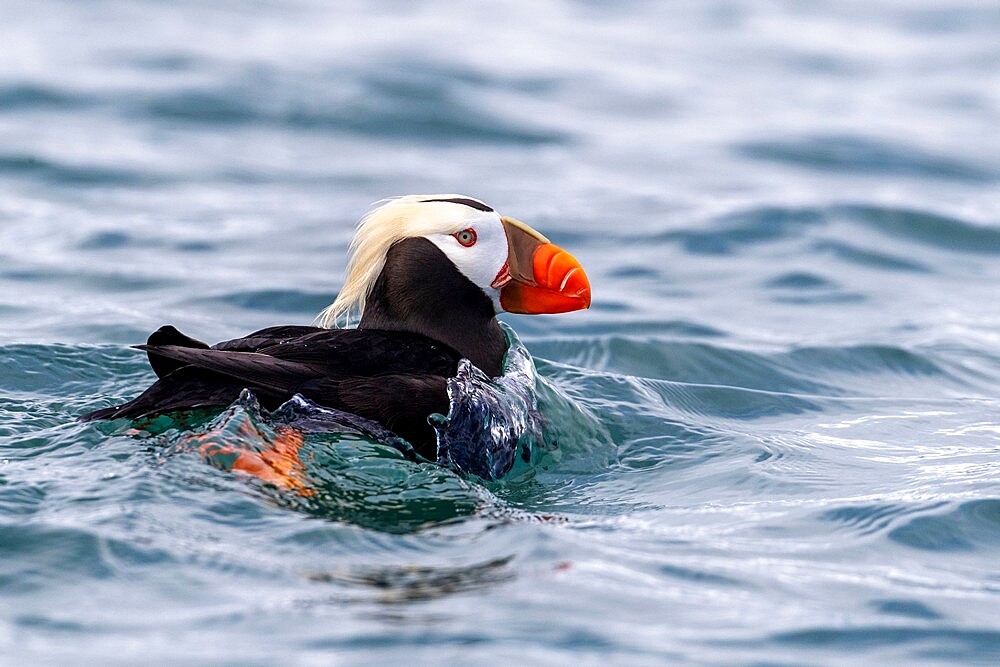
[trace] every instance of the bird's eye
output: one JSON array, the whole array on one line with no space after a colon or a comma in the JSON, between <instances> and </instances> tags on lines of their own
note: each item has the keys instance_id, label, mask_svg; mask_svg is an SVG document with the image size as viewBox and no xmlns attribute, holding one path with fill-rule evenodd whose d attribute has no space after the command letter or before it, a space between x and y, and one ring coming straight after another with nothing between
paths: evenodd
<instances>
[{"instance_id":1,"label":"bird's eye","mask_svg":"<svg viewBox=\"0 0 1000 667\"><path fill-rule=\"evenodd\" d=\"M477 235L474 229L470 228L467 228L451 235L464 247L470 247L476 243L477 239Z\"/></svg>"}]
</instances>

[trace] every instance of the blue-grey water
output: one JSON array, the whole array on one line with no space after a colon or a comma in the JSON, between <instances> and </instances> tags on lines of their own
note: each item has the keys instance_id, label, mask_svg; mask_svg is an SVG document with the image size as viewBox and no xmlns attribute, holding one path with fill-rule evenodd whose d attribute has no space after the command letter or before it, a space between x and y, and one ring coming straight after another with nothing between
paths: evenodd
<instances>
[{"instance_id":1,"label":"blue-grey water","mask_svg":"<svg viewBox=\"0 0 1000 667\"><path fill-rule=\"evenodd\" d=\"M0 0L0 664L654 664L997 663L1000 651L1000 5L990 0L609 2L432 2ZM340 287L352 226L371 203L389 195L423 192L469 193L536 227L581 259L594 285L592 310L559 316L509 316L545 381L538 400L558 437L537 461L491 484L402 459L393 450L345 437L310 442L320 493L306 499L212 467L172 441L75 421L76 415L132 397L153 379L142 353L128 348L164 322L213 342L279 323L309 323Z\"/></svg>"}]
</instances>

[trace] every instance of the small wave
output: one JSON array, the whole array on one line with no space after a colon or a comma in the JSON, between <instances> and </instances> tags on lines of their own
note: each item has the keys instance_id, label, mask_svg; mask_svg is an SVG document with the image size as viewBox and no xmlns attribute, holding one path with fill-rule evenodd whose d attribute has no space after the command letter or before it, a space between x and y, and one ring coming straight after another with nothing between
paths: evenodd
<instances>
[{"instance_id":1,"label":"small wave","mask_svg":"<svg viewBox=\"0 0 1000 667\"><path fill-rule=\"evenodd\" d=\"M162 184L170 180L166 176L139 169L121 169L92 164L88 165L72 165L26 154L0 154L0 173L12 177L26 177L64 186L109 186L138 187Z\"/></svg>"},{"instance_id":2,"label":"small wave","mask_svg":"<svg viewBox=\"0 0 1000 667\"><path fill-rule=\"evenodd\" d=\"M0 387L7 391L44 396L50 395L66 397L78 392L92 398L95 386L101 388L108 381L118 384L126 384L138 377L147 377L149 373L144 355L134 350L118 346L104 345L27 344L15 343L0 346Z\"/></svg>"},{"instance_id":3,"label":"small wave","mask_svg":"<svg viewBox=\"0 0 1000 667\"><path fill-rule=\"evenodd\" d=\"M595 340L550 340L531 344L535 352L543 358L559 358L560 362L538 360L541 374L585 409L598 414L608 427L610 441L621 444L657 432L665 437L650 440L667 448L686 439L699 444L706 438L702 429L731 428L731 422L841 409L848 403L866 397L899 397L905 392L919 396L939 393L943 384L968 389L967 373L928 352L890 346L864 345L833 347L804 347L768 355L713 345L651 339L607 338ZM670 436L675 424L682 430L676 439Z\"/></svg>"},{"instance_id":4,"label":"small wave","mask_svg":"<svg viewBox=\"0 0 1000 667\"><path fill-rule=\"evenodd\" d=\"M248 290L193 300L199 304L216 304L236 307L248 310L280 313L303 314L311 316L323 309L333 300L333 294L325 292L312 292L296 289L271 289L267 290Z\"/></svg>"},{"instance_id":5,"label":"small wave","mask_svg":"<svg viewBox=\"0 0 1000 667\"><path fill-rule=\"evenodd\" d=\"M77 248L83 250L102 250L119 249L139 245L134 236L123 231L117 230L106 230L92 233L78 243Z\"/></svg>"},{"instance_id":6,"label":"small wave","mask_svg":"<svg viewBox=\"0 0 1000 667\"><path fill-rule=\"evenodd\" d=\"M777 162L824 172L847 172L879 175L906 176L977 182L992 182L1000 178L996 172L973 164L909 147L894 145L886 141L851 135L835 136L820 135L796 140L774 140L744 143L735 148L738 153L751 159Z\"/></svg>"},{"instance_id":7,"label":"small wave","mask_svg":"<svg viewBox=\"0 0 1000 667\"><path fill-rule=\"evenodd\" d=\"M824 240L816 242L813 246L813 250L820 253L828 253L844 261L860 266L886 270L916 273L928 273L932 270L925 265L911 258L905 258L868 248L862 249L851 243L834 240Z\"/></svg>"},{"instance_id":8,"label":"small wave","mask_svg":"<svg viewBox=\"0 0 1000 667\"><path fill-rule=\"evenodd\" d=\"M765 206L727 213L714 219L710 229L679 230L657 235L653 241L677 241L689 252L696 254L724 255L731 254L742 248L799 236L811 228L823 225L826 221L824 209L807 207L798 208Z\"/></svg>"},{"instance_id":9,"label":"small wave","mask_svg":"<svg viewBox=\"0 0 1000 667\"><path fill-rule=\"evenodd\" d=\"M680 338L723 338L727 336L726 332L717 328L688 320L670 320L644 319L630 317L626 319L591 319L577 322L571 321L559 323L558 331L562 336L573 335L589 338L619 334L623 329L635 336L676 336ZM517 319L517 327L525 336L534 335L553 334L552 327L548 322L521 317ZM616 303L610 308L606 307L609 302L605 300L591 307L594 312L625 313L632 308L623 302ZM554 341L542 339L532 346L545 345ZM555 344L562 344L557 340Z\"/></svg>"},{"instance_id":10,"label":"small wave","mask_svg":"<svg viewBox=\"0 0 1000 667\"><path fill-rule=\"evenodd\" d=\"M937 248L975 254L1000 254L1000 228L976 225L957 218L914 209L852 205L833 207L832 214L858 222L890 236L913 241Z\"/></svg>"},{"instance_id":11,"label":"small wave","mask_svg":"<svg viewBox=\"0 0 1000 667\"><path fill-rule=\"evenodd\" d=\"M943 618L943 616L918 600L908 599L886 599L872 601L869 605L879 612L888 615L915 619L930 620L937 620Z\"/></svg>"},{"instance_id":12,"label":"small wave","mask_svg":"<svg viewBox=\"0 0 1000 667\"><path fill-rule=\"evenodd\" d=\"M815 290L818 289L832 289L837 287L837 285L823 277L810 272L800 271L796 271L782 274L773 278L768 279L764 284L765 287L773 289Z\"/></svg>"},{"instance_id":13,"label":"small wave","mask_svg":"<svg viewBox=\"0 0 1000 667\"><path fill-rule=\"evenodd\" d=\"M894 240L908 241L936 249L980 255L1000 255L1000 228L993 225L977 224L956 217L919 209L864 204L841 203L818 207L753 207L729 212L700 223L696 227L655 234L643 239L647 243L676 242L687 252L697 255L744 255L763 245L806 241L803 252L828 254L854 265L878 269L916 273L930 273L934 270L926 263L899 249L897 244L892 247L879 247L879 240L859 235L857 227L875 231ZM780 285L770 281L767 286L790 286L785 277ZM664 280L657 275L643 275L644 279ZM830 283L826 277L813 273L812 277ZM856 228L846 233L841 227L846 224Z\"/></svg>"},{"instance_id":14,"label":"small wave","mask_svg":"<svg viewBox=\"0 0 1000 667\"><path fill-rule=\"evenodd\" d=\"M559 359L566 363L600 371L605 371L638 377L682 383L739 387L754 390L834 395L840 393L835 385L816 379L818 374L811 368L796 368L796 364L781 360L783 355L768 356L744 350L703 343L632 337L611 336L593 340L568 339L541 341L531 344L535 353L543 357Z\"/></svg>"},{"instance_id":15,"label":"small wave","mask_svg":"<svg viewBox=\"0 0 1000 667\"><path fill-rule=\"evenodd\" d=\"M664 417L684 420L693 416L703 420L707 418L749 420L771 416L822 410L821 402L828 398L817 398L807 394L773 391L721 384L699 384L666 380L602 371L596 371L552 362L538 363L545 376L554 381L563 389L572 386L574 399L582 401L585 406L601 413L607 423L621 425L627 433L642 432L644 427L652 428L654 423L661 424Z\"/></svg>"},{"instance_id":16,"label":"small wave","mask_svg":"<svg viewBox=\"0 0 1000 667\"><path fill-rule=\"evenodd\" d=\"M660 418L658 425L652 420L637 419L633 426L650 430L655 427L660 433L654 436L632 433L624 435L619 446L617 465L624 469L647 471L667 466L673 474L680 474L680 470L702 464L721 455L731 438L729 434L703 424L688 423Z\"/></svg>"},{"instance_id":17,"label":"small wave","mask_svg":"<svg viewBox=\"0 0 1000 667\"><path fill-rule=\"evenodd\" d=\"M768 279L762 285L771 292L771 300L776 302L794 304L845 303L859 303L868 299L865 295L854 292L847 292L834 282L812 272L800 271L793 271Z\"/></svg>"},{"instance_id":18,"label":"small wave","mask_svg":"<svg viewBox=\"0 0 1000 667\"><path fill-rule=\"evenodd\" d=\"M83 286L112 293L148 290L169 284L168 280L160 277L144 276L131 272L125 272L90 270L74 270L46 268L42 269L20 269L0 271L0 279L39 285L66 285L74 287Z\"/></svg>"},{"instance_id":19,"label":"small wave","mask_svg":"<svg viewBox=\"0 0 1000 667\"><path fill-rule=\"evenodd\" d=\"M888 536L894 542L916 549L938 551L969 551L977 549L994 550L1000 545L1000 499L990 498L963 503L951 511L944 514L935 514L918 516L891 531Z\"/></svg>"},{"instance_id":20,"label":"small wave","mask_svg":"<svg viewBox=\"0 0 1000 667\"><path fill-rule=\"evenodd\" d=\"M906 505L886 503L855 506L847 506L826 510L820 515L819 519L843 525L858 535L869 535L884 531L894 524L898 524L904 517L919 512L931 511L941 507L944 503L936 503L929 505Z\"/></svg>"},{"instance_id":21,"label":"small wave","mask_svg":"<svg viewBox=\"0 0 1000 667\"><path fill-rule=\"evenodd\" d=\"M930 376L941 377L950 375L947 370L929 358L926 354L908 350L902 347L883 345L848 345L836 347L820 346L798 348L779 356L805 372L848 373L869 375L873 374L890 373L902 376Z\"/></svg>"},{"instance_id":22,"label":"small wave","mask_svg":"<svg viewBox=\"0 0 1000 667\"><path fill-rule=\"evenodd\" d=\"M694 568L669 564L665 564L658 568L661 573L667 576L683 580L687 582L692 582L714 586L744 588L748 586L747 582L721 574L712 572L699 568Z\"/></svg>"},{"instance_id":23,"label":"small wave","mask_svg":"<svg viewBox=\"0 0 1000 667\"><path fill-rule=\"evenodd\" d=\"M317 73L314 80L295 82L288 74L259 67L251 67L209 87L174 90L164 94L149 94L123 103L138 118L221 126L266 125L305 131L333 131L382 139L442 143L466 142L523 145L560 144L570 140L565 130L533 123L511 115L501 115L496 106L482 107L476 90L483 88L517 91L518 82L483 80L474 72L464 79L430 69L416 68L406 61L390 61L377 71L361 74L337 70ZM267 96L260 96L261 87L270 91Z\"/></svg>"},{"instance_id":24,"label":"small wave","mask_svg":"<svg viewBox=\"0 0 1000 667\"><path fill-rule=\"evenodd\" d=\"M127 249L139 250L144 249L164 249L187 253L200 253L207 252L217 249L218 243L211 240L202 239L173 241L160 237L141 236L121 229L104 229L89 233L76 244L77 249L87 251L111 251Z\"/></svg>"},{"instance_id":25,"label":"small wave","mask_svg":"<svg viewBox=\"0 0 1000 667\"><path fill-rule=\"evenodd\" d=\"M956 660L971 664L975 663L988 664L991 659L1000 659L1000 632L987 628L928 627L924 625L901 626L887 624L845 628L829 627L819 627L783 632L772 635L768 641L781 644L814 648L837 649L860 655L865 651L879 649L883 652L893 646L906 646L911 648L905 655L910 659Z\"/></svg>"},{"instance_id":26,"label":"small wave","mask_svg":"<svg viewBox=\"0 0 1000 667\"><path fill-rule=\"evenodd\" d=\"M11 594L24 594L43 589L52 583L53 578L63 578L69 582L81 578L98 579L110 576L114 571L105 558L106 547L99 535L88 529L28 524L24 525L0 525L0 563L11 564L0 568L0 585ZM126 548L133 548L127 544L120 544Z\"/></svg>"},{"instance_id":27,"label":"small wave","mask_svg":"<svg viewBox=\"0 0 1000 667\"><path fill-rule=\"evenodd\" d=\"M0 113L20 112L39 109L70 110L78 109L94 103L93 99L87 96L35 83L21 83L9 85L0 85Z\"/></svg>"},{"instance_id":28,"label":"small wave","mask_svg":"<svg viewBox=\"0 0 1000 667\"><path fill-rule=\"evenodd\" d=\"M108 59L115 65L124 64L140 69L152 72L187 72L207 69L221 64L217 61L200 56L192 52L173 51L165 50L156 52L128 51L118 51L108 54Z\"/></svg>"}]
</instances>

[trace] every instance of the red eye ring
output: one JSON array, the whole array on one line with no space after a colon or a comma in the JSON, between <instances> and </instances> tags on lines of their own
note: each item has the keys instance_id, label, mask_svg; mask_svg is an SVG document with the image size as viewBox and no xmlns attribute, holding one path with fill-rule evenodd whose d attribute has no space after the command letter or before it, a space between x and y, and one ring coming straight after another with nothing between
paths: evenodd
<instances>
[{"instance_id":1,"label":"red eye ring","mask_svg":"<svg viewBox=\"0 0 1000 667\"><path fill-rule=\"evenodd\" d=\"M472 247L477 241L477 232L472 228L467 228L451 235L464 247Z\"/></svg>"}]
</instances>

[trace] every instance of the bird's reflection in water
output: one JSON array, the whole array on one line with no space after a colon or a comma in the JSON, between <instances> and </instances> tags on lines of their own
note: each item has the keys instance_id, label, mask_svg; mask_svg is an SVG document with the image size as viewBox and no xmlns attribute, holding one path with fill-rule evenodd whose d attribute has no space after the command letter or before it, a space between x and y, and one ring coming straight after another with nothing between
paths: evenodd
<instances>
[{"instance_id":1,"label":"bird's reflection in water","mask_svg":"<svg viewBox=\"0 0 1000 667\"><path fill-rule=\"evenodd\" d=\"M515 573L510 566L514 558L513 554L471 565L435 567L411 565L405 566L360 567L307 574L309 580L320 583L332 583L369 589L376 591L373 601L388 605L436 599L455 594L497 586L514 579Z\"/></svg>"}]
</instances>

